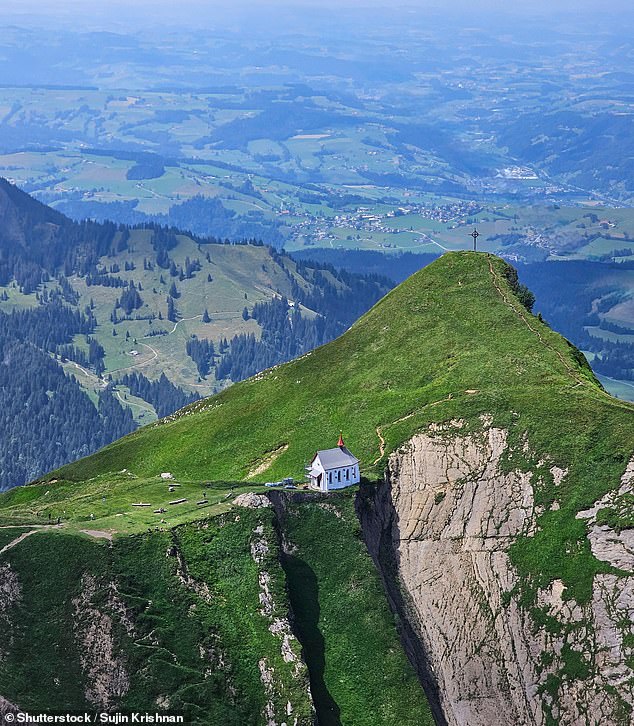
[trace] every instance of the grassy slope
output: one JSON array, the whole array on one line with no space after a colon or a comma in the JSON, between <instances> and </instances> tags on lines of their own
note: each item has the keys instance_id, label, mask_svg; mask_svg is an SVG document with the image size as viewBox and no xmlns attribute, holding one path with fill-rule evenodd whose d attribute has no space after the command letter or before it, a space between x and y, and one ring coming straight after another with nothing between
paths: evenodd
<instances>
[{"instance_id":1,"label":"grassy slope","mask_svg":"<svg viewBox=\"0 0 634 726\"><path fill-rule=\"evenodd\" d=\"M379 476L388 454L429 422L460 418L478 429L483 412L492 415L495 424L509 429L511 441L519 446L526 435L534 455L516 453L509 465L534 469L543 456L571 471L563 484L556 488L547 475L535 482L538 502L548 505L556 497L561 509L542 515L540 533L527 544L518 544L513 555L532 592L537 584L560 576L581 600L588 598L593 574L601 566L588 552L584 524L574 517L617 483L633 450L634 426L632 407L605 394L582 357L562 338L525 311L504 280L505 262L483 254L457 253L446 255L392 291L341 338L301 359L269 371L119 441L95 455L59 470L59 477L77 482L126 467L143 478L167 470L188 479L240 480L269 452L288 444L288 448L257 478L261 480L289 475L301 477L304 465L316 448L332 445L341 428L368 477ZM377 428L387 444L382 456Z\"/></svg>"},{"instance_id":2,"label":"grassy slope","mask_svg":"<svg viewBox=\"0 0 634 726\"><path fill-rule=\"evenodd\" d=\"M200 382L195 364L186 352L186 342L192 335L218 343L223 338L231 339L235 334L252 333L259 337L261 329L255 320L243 321L242 314L245 305L250 311L257 302L268 302L279 293L291 297L291 277L306 290L310 285L297 271L295 261L284 257L285 271L273 257L269 248L263 246L210 244L200 245L184 234L178 236L179 244L169 252L170 259L184 268L186 258L200 261L201 267L191 278L180 281L155 264L153 271L144 269L144 259L153 260L156 256L148 230L134 229L130 232L129 248L112 257L103 257L100 264L108 270L115 262L122 269L110 275L141 286L142 307L132 313L132 318L161 314L164 320L121 320L114 326L110 317L123 289L98 285L87 286L85 278L74 276L69 279L79 296L78 309L82 311L91 304L97 325L94 335L105 350L106 375L111 374L115 382L127 373L137 371L155 380L164 372L173 383L204 396L227 385L224 381L217 382L212 373ZM11 283L5 288L10 300L0 302L0 312L38 305L34 295L22 295ZM91 372L86 373L70 362L66 368L93 397L103 386L103 382ZM174 281L180 295L176 302L179 319L177 326L167 319L167 295ZM150 407L141 400L130 398L130 408L142 424L154 418ZM84 335L76 335L74 344L87 351ZM212 321L203 324L202 315L206 309ZM57 283L49 283L43 287L57 287ZM116 314L120 319L124 313L120 308ZM139 351L136 357L129 355L132 350ZM125 270L125 265L134 266L134 270ZM303 310L309 318L315 313Z\"/></svg>"},{"instance_id":3,"label":"grassy slope","mask_svg":"<svg viewBox=\"0 0 634 726\"><path fill-rule=\"evenodd\" d=\"M270 509L263 512L242 511L240 518L221 517L178 528L169 532L124 538L112 548L83 538L56 533L34 535L2 557L18 575L22 599L0 619L0 641L9 654L0 661L2 695L28 709L44 711L50 708L80 710L89 706L84 697L84 685L92 681L79 666L86 649L78 634L72 599L81 597L86 577L93 578L97 589L81 608L83 618L91 619L90 608L113 618L113 651L130 677L130 688L120 704L124 710L152 710L161 696L169 695L171 711L184 714L188 723L236 725L257 723L267 698L259 676L258 661L265 656L284 685L275 695L276 713L283 713L290 699L301 724L309 724L311 709L306 693L306 673L291 677L292 665L283 661L279 638L269 631L270 620L260 615L258 572L261 566L271 575L271 588L275 602L274 617L284 617L288 609L283 572L279 566ZM190 578L208 584L212 606L179 579L173 547L180 549ZM271 548L262 565L255 564L250 552L253 530L260 525ZM129 632L120 617L121 609L110 606L111 582L134 630ZM98 663L108 659L103 644L97 646Z\"/></svg>"},{"instance_id":4,"label":"grassy slope","mask_svg":"<svg viewBox=\"0 0 634 726\"><path fill-rule=\"evenodd\" d=\"M302 476L304 465L315 449L334 444L339 428L344 430L349 446L361 459L366 476L380 475L388 453L429 422L460 418L478 427L480 413L492 414L496 425L507 427L518 444L525 433L536 457L518 454L509 465L530 466L545 455L571 471L564 484L556 488L546 479L538 487L537 498L546 505L556 496L562 509L543 515L544 525L525 553L518 549L517 558L526 572L552 577L557 571L565 580L583 582L582 593L587 598L593 560L584 551L561 558L567 547L574 554L583 539L584 525L574 515L616 484L631 453L634 430L631 406L606 395L583 360L565 340L524 311L504 280L505 262L482 254L458 253L446 255L392 291L341 338L309 355L234 386L215 397L197 403L173 417L136 432L92 456L63 468L56 476L77 483L126 468L143 480L168 470L185 480L240 480L270 452L285 444L289 446L258 478L262 480L289 475ZM48 484L29 491L29 498L36 500L52 487ZM387 443L383 457L380 453L377 427Z\"/></svg>"},{"instance_id":5,"label":"grassy slope","mask_svg":"<svg viewBox=\"0 0 634 726\"><path fill-rule=\"evenodd\" d=\"M530 410L550 409L551 399L566 391L566 401L603 406L618 412L624 405L605 396L589 370L577 361L567 342L526 313L515 300L502 277L505 266L499 259L459 252L443 257L390 293L340 339L296 361L268 371L121 440L94 455L61 469L58 475L76 481L126 467L139 476L150 476L166 469L184 477L240 480L266 453L288 443L288 448L258 480L264 480L286 474L301 476L304 464L316 449L332 444L342 428L353 451L361 458L366 475L380 473L385 457L380 458L378 426L391 449L427 421L443 420L456 413L469 419L484 411L506 416L512 404L525 406L525 401L531 398ZM394 423L409 414L415 414L401 425ZM500 287L510 303L505 302L493 283ZM529 329L521 316L527 317L536 333Z\"/></svg>"},{"instance_id":6,"label":"grassy slope","mask_svg":"<svg viewBox=\"0 0 634 726\"><path fill-rule=\"evenodd\" d=\"M237 483L213 483L188 480L163 481L160 477L138 478L125 471L116 474L96 477L78 487L75 483L63 482L42 487L14 487L0 501L0 521L26 525L55 523L59 517L67 530L96 529L122 534L136 533L158 525L169 527L227 511L233 498L243 492L252 490L254 486ZM173 506L169 502L181 499L188 500ZM136 507L135 503L145 503L151 506ZM0 529L0 541L5 530ZM175 491L168 491L173 484ZM197 503L206 500L204 506ZM166 509L161 513L155 513L160 509Z\"/></svg>"},{"instance_id":7,"label":"grassy slope","mask_svg":"<svg viewBox=\"0 0 634 726\"><path fill-rule=\"evenodd\" d=\"M170 712L184 714L187 723L235 725L261 724L266 698L257 664L264 658L277 675L274 699L278 719L290 701L298 724L312 723L305 667L298 671L282 657L280 638L269 630L274 619L287 616L289 596L302 637L302 647L311 669L312 692L324 726L340 724L418 726L433 723L424 694L403 651L377 574L362 542L351 497L345 495L326 503L291 505L284 524L296 550L281 570L272 509L241 511L181 526L170 531L125 537L108 546L85 538L58 532L34 534L0 559L16 573L21 590L20 602L0 612L0 641L6 656L0 662L1 695L32 710L93 708L84 691L96 679L80 667L81 656L94 649L101 664L113 656L129 676L129 691L111 704L125 712L153 710L168 697ZM112 648L82 643L82 626L97 623L99 631L109 632L101 616L112 617ZM261 614L259 571L268 571L275 610L268 618ZM210 598L204 599L180 578L177 549L196 588L206 584ZM250 545L262 535L270 548L260 565L254 561ZM323 712L324 689L335 705L330 713ZM299 643L291 641L295 654L299 654ZM81 601L79 618L73 601Z\"/></svg>"},{"instance_id":8,"label":"grassy slope","mask_svg":"<svg viewBox=\"0 0 634 726\"><path fill-rule=\"evenodd\" d=\"M147 230L132 230L128 250L118 253L115 261L122 268L115 276L142 285L143 306L131 316L162 313L163 319L121 321L115 327L109 319L122 289L97 286L87 286L83 278L73 277L71 282L80 295L80 310L93 301L98 324L95 335L105 350L106 373L112 373L115 381L121 376L136 369L150 378L158 378L163 371L173 383L203 395L209 395L219 385L211 374L205 381L199 381L196 366L186 352L186 343L191 334L216 342L240 333L252 332L259 336L260 327L254 321L241 319L244 306L251 309L256 302L269 301L277 289L290 296L290 282L284 271L273 259L268 248L251 246L198 245L185 235L179 235L179 245L170 251L170 259L184 267L186 257L199 260L203 268L191 278L180 281L156 265L154 270L144 270L143 258L153 259L155 255ZM177 327L167 319L167 294L174 281L180 294L176 304L180 320ZM210 313L211 323L203 323L201 318L205 308ZM113 263L113 259L104 257L101 262L107 268ZM135 270L125 271L125 263L135 265ZM140 353L136 358L128 355L134 348ZM77 344L81 345L84 337L78 336ZM159 331L169 334L148 336ZM293 275L294 264L290 262L289 269ZM98 381L92 380L87 384L98 385ZM147 415L141 419L145 423L149 419ZM206 261L207 252L212 261ZM112 336L113 327L118 336Z\"/></svg>"}]
</instances>

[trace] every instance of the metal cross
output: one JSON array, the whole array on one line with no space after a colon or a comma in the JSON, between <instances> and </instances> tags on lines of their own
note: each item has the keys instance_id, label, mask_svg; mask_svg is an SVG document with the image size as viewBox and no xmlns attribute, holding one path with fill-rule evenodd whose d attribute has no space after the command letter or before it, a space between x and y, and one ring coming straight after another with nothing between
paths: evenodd
<instances>
[{"instance_id":1,"label":"metal cross","mask_svg":"<svg viewBox=\"0 0 634 726\"><path fill-rule=\"evenodd\" d=\"M474 251L476 251L477 241L477 239L480 235L480 233L474 228L473 232L469 235L473 237L474 243Z\"/></svg>"}]
</instances>

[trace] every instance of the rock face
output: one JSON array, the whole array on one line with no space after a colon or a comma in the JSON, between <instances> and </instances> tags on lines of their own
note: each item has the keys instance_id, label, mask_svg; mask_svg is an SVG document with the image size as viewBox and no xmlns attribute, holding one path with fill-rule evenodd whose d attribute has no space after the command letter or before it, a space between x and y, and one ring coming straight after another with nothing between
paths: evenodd
<instances>
[{"instance_id":1,"label":"rock face","mask_svg":"<svg viewBox=\"0 0 634 726\"><path fill-rule=\"evenodd\" d=\"M237 496L233 501L233 505L237 506L255 509L271 507L271 501L264 495L257 494L250 492L248 492Z\"/></svg>"},{"instance_id":2,"label":"rock face","mask_svg":"<svg viewBox=\"0 0 634 726\"><path fill-rule=\"evenodd\" d=\"M617 532L609 526L597 523L599 513L603 510L617 512L621 510L631 510L632 498L634 490L634 460L628 466L622 478L620 489L610 492L594 504L592 508L579 513L578 518L587 519L590 526L589 537L593 554L599 559L608 562L618 569L634 571L634 529L627 529Z\"/></svg>"},{"instance_id":3,"label":"rock face","mask_svg":"<svg viewBox=\"0 0 634 726\"><path fill-rule=\"evenodd\" d=\"M81 645L81 666L86 678L85 696L88 702L105 709L110 708L129 689L129 678L124 660L115 648L114 623L111 614L97 608L93 602L100 588L94 577L85 574L81 583L81 591L78 597L72 600L75 624L75 635ZM111 610L125 613L125 609L116 596L116 591L112 585L108 593ZM132 626L124 619L125 628Z\"/></svg>"},{"instance_id":4,"label":"rock face","mask_svg":"<svg viewBox=\"0 0 634 726\"><path fill-rule=\"evenodd\" d=\"M626 724L634 701L631 650L634 609L634 578L615 574L595 575L592 602L583 607L565 596L563 582L556 580L539 593L535 609L521 607L516 591L517 577L507 551L518 536L533 536L537 518L530 472L514 471L503 465L508 449L507 432L489 427L479 434L463 435L460 421L416 436L390 457L385 484L379 486L372 500L360 501L359 511L369 549L383 575L391 603L404 620L403 637L411 660L415 663L431 700L435 702L437 721L457 726L489 726L493 724ZM613 546L609 550L620 567L628 563L629 542L602 531ZM536 608L562 627L547 628L533 619ZM561 677L562 668L571 661L581 665L571 677ZM605 549L591 529L592 548L598 558ZM558 485L566 477L566 470L553 468L549 472ZM634 476L634 466L629 466L622 485L628 487Z\"/></svg>"}]
</instances>

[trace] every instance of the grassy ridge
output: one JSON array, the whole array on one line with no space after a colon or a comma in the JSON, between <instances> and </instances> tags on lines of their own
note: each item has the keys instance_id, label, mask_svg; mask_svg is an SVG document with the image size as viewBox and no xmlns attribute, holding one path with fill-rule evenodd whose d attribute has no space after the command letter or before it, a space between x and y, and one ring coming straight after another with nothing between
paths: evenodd
<instances>
[{"instance_id":1,"label":"grassy ridge","mask_svg":"<svg viewBox=\"0 0 634 726\"><path fill-rule=\"evenodd\" d=\"M333 444L342 428L353 451L361 458L366 474L379 474L386 459L381 456L377 425L388 442L388 451L427 421L443 420L457 412L468 420L484 410L493 413L508 411L508 403L530 391L563 390L581 400L596 398L609 403L588 367L579 362L565 341L533 317L530 322L540 336L528 328L519 316L520 309L503 277L507 265L500 260L470 253L455 253L442 258L392 291L341 338L294 362L268 371L183 411L172 419L147 427L88 458L63 468L58 476L77 481L127 467L136 475L150 476L167 469L182 477L221 480L243 480L267 453L287 444L288 448L257 479L263 480L284 475L302 476L304 464L316 449ZM494 277L511 304L506 303L493 283ZM415 414L400 427L396 422L411 414ZM532 408L540 405L537 394Z\"/></svg>"},{"instance_id":2,"label":"grassy ridge","mask_svg":"<svg viewBox=\"0 0 634 726\"><path fill-rule=\"evenodd\" d=\"M632 452L634 425L632 406L607 395L578 351L522 306L508 282L508 265L496 257L466 252L445 255L389 293L342 337L302 358L266 372L119 441L95 455L63 468L57 475L77 482L126 467L141 477L166 469L184 477L240 481L271 452L287 446L266 470L254 478L262 480L290 475L299 477L314 450L333 444L341 428L367 477L380 477L388 454L429 424L458 418L466 422L463 431L482 428L481 415L490 415L494 425L507 429L514 454L507 466L537 472L540 459L569 470L564 482L556 487L547 470L533 477L537 503L547 507L556 499L560 510L542 514L537 535L526 542L518 541L511 553L520 572L527 598L532 601L537 588L559 576L574 597L586 602L595 572L606 568L589 553L584 527L575 516L616 485ZM522 451L525 439L530 447Z\"/></svg>"},{"instance_id":3,"label":"grassy ridge","mask_svg":"<svg viewBox=\"0 0 634 726\"><path fill-rule=\"evenodd\" d=\"M590 553L585 524L575 516L617 485L634 448L634 407L606 394L577 350L523 308L509 281L509 268L502 260L482 254L449 253L395 289L339 339L294 362L270 370L123 439L92 456L57 471L55 478L0 497L0 514L5 522L27 521L40 506L66 506L77 521L88 511L96 511L95 527L116 527L113 517L123 503L156 495L158 473L169 470L194 493L203 482L259 480L302 475L304 463L316 449L333 444L342 428L367 477L380 478L388 455L432 422L462 419L461 435L483 428L483 415L508 432L510 446L503 467L531 472L538 514L535 535L517 539L508 552L519 576L515 595L540 625L556 627L537 603L537 590L560 578L566 586L564 597L588 603L595 574L613 570ZM115 541L110 567L147 634L158 628L162 648L177 655L179 669L158 653L150 656L146 681L135 673L129 706L160 696L155 683L168 682L183 708L200 708L197 682L193 644L210 632L219 634L235 666L235 678L246 698L243 714L262 713L263 697L253 665L257 652L272 652L267 633L252 624L257 601L257 570L248 552L255 523L271 533L270 514L243 512L204 524L190 524L176 530ZM413 675L396 644L394 627L369 559L358 540L351 503L344 497L330 508L311 503L291 508L285 523L291 542L299 547L285 563L289 592L307 653L315 699L325 723L364 723L370 712L383 723L407 723L411 713L423 724L429 716L423 701L416 700ZM165 548L178 546L194 579L214 586L214 608L197 602L193 624L188 621L193 594L173 589L174 561L165 557ZM569 657L555 679L584 678L588 665ZM33 543L61 541L56 534L37 534L7 555L24 557ZM583 620L556 626L581 643L590 637ZM271 560L275 598L285 604L282 570ZM43 643L30 613L27 639ZM549 468L556 465L568 472L558 485ZM142 525L142 518L121 528L124 533ZM66 584L69 592L76 588L77 571ZM219 483L209 490L221 496L225 486ZM44 570L36 570L43 583L51 582ZM186 516L205 516L192 509ZM30 566L23 559L17 571ZM132 645L128 658L138 657Z\"/></svg>"}]
</instances>

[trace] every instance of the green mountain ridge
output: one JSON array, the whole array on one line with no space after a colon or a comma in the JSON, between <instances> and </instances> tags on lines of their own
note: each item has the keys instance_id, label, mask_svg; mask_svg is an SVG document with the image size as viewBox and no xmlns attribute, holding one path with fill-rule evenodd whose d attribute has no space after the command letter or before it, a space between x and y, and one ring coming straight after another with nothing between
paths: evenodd
<instances>
[{"instance_id":1,"label":"green mountain ridge","mask_svg":"<svg viewBox=\"0 0 634 726\"><path fill-rule=\"evenodd\" d=\"M317 448L332 444L341 429L362 463L362 472L371 477L381 474L387 454L427 422L446 420L454 415L470 420L483 412L508 414L515 400L523 404L532 393L552 387L570 388L570 395L601 402L620 410L630 408L606 395L583 358L571 345L526 311L509 285L507 264L496 258L465 253L448 254L392 291L337 340L290 363L269 370L121 440L92 457L65 467L55 475L76 482L86 477L126 468L143 477L169 470L177 476L215 481L252 479L262 481L288 474L300 478L305 464ZM248 476L269 458L272 462L259 475Z\"/></svg>"},{"instance_id":2,"label":"green mountain ridge","mask_svg":"<svg viewBox=\"0 0 634 726\"><path fill-rule=\"evenodd\" d=\"M406 486L401 462L415 458L409 444L418 437L486 453L488 436L505 444L495 458L501 496L511 496L515 480L530 488L530 526L506 537L466 534L466 522L449 537L451 547L468 547L467 539L502 548L512 586L489 599L483 590L479 610L505 622L510 639L518 611L533 630L539 661L525 696L537 723L553 724L575 712L569 694L599 678L604 650L587 634L602 627L594 608L598 583L610 584L613 603L626 596L631 567L594 548L592 516L620 533L631 527L627 466L634 451L633 407L606 394L580 352L527 310L512 267L487 253L448 253L394 289L337 340L188 407L42 479L0 497L0 524L29 526L62 515L63 531L38 533L5 552L4 581L30 581L6 621L21 623L1 675L11 677L4 696L13 703L43 703L23 690L32 661L17 666L19 653L40 638L31 613L39 597L34 581L51 581L40 566L29 575L28 553L48 541L58 547L53 561L64 562L63 538L78 553L57 605L65 619L82 583L86 612L121 613L121 596L130 610L129 636L113 635L108 646L129 674L144 627L143 605L158 588L167 588L150 611L160 625L157 644L171 653L191 596L199 603L195 639L177 650L174 663L192 669L196 644L214 632L215 696L196 686L196 710L184 696L185 673L174 674L172 690L195 724L209 717L210 703L235 716L238 700L252 723L267 723L268 703L279 723L285 698L297 711L299 723L310 723L312 706L299 696L307 677L320 724L421 723L458 723L451 695L461 684L430 681L417 664L428 659L440 674L432 640L404 594L399 605L390 582L412 592L399 544L408 540L394 516ZM287 476L302 479L304 466L316 449L331 447L341 429L365 476L356 506L361 526L353 511L354 490L331 496L277 494L274 515L258 483ZM413 485L419 498L432 486L431 507L406 512L423 532L431 532L450 491L487 486L487 467L471 462L464 453L466 475L455 482L449 469L415 475ZM260 619L275 618L257 601L265 552L270 589L279 612L292 605L291 626L305 652L307 671L272 662L274 645ZM107 706L163 702L166 681L147 665L141 684L134 675L119 690L110 686ZM595 714L604 723L627 723L632 682L611 680L608 673L601 703ZM427 702L400 647L362 537L371 551L399 623L406 622L416 636L406 638L406 650L426 691ZM620 672L628 674L634 655L632 625L621 617L615 624ZM72 660L86 685L73 704L100 702L89 689L94 672ZM231 509L233 496L246 491L256 495L257 510ZM111 549L85 540L80 530L115 538ZM462 623L472 616L457 604L448 619ZM515 708L515 690L504 687L497 696ZM429 546L440 553L448 540L426 535ZM556 587L564 594L558 611L548 604ZM218 648L226 654L234 670L218 668ZM176 550L159 568L171 532ZM175 491L170 493L160 473L171 472ZM487 723L485 714L475 711L471 724ZM414 590L422 593L432 585L415 579ZM93 564L108 550L109 566ZM102 583L95 589L87 586L86 574ZM464 646L458 639L447 658ZM158 572L150 582L144 570Z\"/></svg>"}]
</instances>

